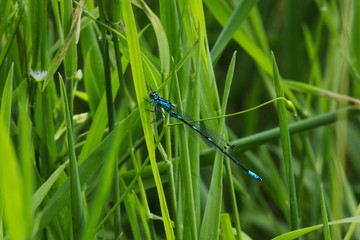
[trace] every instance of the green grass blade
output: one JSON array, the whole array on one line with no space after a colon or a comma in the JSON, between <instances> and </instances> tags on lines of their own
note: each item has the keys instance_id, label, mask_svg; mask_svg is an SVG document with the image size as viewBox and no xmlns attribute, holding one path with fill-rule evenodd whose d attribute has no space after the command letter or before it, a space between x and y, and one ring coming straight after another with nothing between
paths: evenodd
<instances>
[{"instance_id":1,"label":"green grass blade","mask_svg":"<svg viewBox=\"0 0 360 240\"><path fill-rule=\"evenodd\" d=\"M161 65L161 73L166 77L170 70L170 57L169 46L166 34L164 29L159 19L151 10L146 4L143 0L139 0L139 3L141 7L146 14L149 19L150 20L155 32L159 50L159 57Z\"/></svg>"},{"instance_id":2,"label":"green grass blade","mask_svg":"<svg viewBox=\"0 0 360 240\"><path fill-rule=\"evenodd\" d=\"M167 35L166 34L168 41L169 47L169 51L171 51L171 55L175 57L178 52L181 50L177 47L182 45L178 44L179 32L179 27L180 23L178 20L178 11L179 11L177 3L174 1L160 0L159 3L160 12L160 16L161 22Z\"/></svg>"},{"instance_id":3,"label":"green grass blade","mask_svg":"<svg viewBox=\"0 0 360 240\"><path fill-rule=\"evenodd\" d=\"M244 29L240 27L234 34L233 37L239 44L254 60L265 72L271 75L272 73L271 63L269 58L267 54L263 52L261 48L256 45L249 35ZM222 26L225 26L229 19L231 15L230 9L226 8L224 2L215 0L205 0L206 5L214 16Z\"/></svg>"},{"instance_id":4,"label":"green grass blade","mask_svg":"<svg viewBox=\"0 0 360 240\"><path fill-rule=\"evenodd\" d=\"M235 51L232 56L231 60L226 77L224 92L222 100L222 104L221 108L222 110L221 114L224 115L226 114L227 104L228 104L228 100L230 93L232 83L234 72L236 60L236 51Z\"/></svg>"},{"instance_id":5,"label":"green grass blade","mask_svg":"<svg viewBox=\"0 0 360 240\"><path fill-rule=\"evenodd\" d=\"M1 154L0 163L0 187L1 199L4 203L4 215L2 216L8 233L11 239L24 239L27 235L28 224L30 224L27 220L26 213L24 204L32 204L29 202L24 202L24 192L23 177L21 173L19 164L15 153L13 144L9 137L8 131L6 129L2 119L0 119L0 150Z\"/></svg>"},{"instance_id":6,"label":"green grass blade","mask_svg":"<svg viewBox=\"0 0 360 240\"><path fill-rule=\"evenodd\" d=\"M223 187L222 183L223 179L223 164L224 158L222 154L217 151L215 158L215 162L210 185L209 194L210 197L207 200L204 214L201 225L199 239L210 239L214 236L218 236L218 230L220 226L220 218L221 210L223 202ZM223 106L226 106L228 96L230 88L232 76L231 70L232 72L234 65L231 67L229 67L229 73L227 77L227 84L225 85L224 94ZM221 126L220 129L223 129L224 123L224 119L221 119L219 126ZM226 111L226 109L221 109L222 112Z\"/></svg>"},{"instance_id":7,"label":"green grass blade","mask_svg":"<svg viewBox=\"0 0 360 240\"><path fill-rule=\"evenodd\" d=\"M66 161L55 170L52 174L37 190L34 194L33 197L32 202L33 200L33 206L32 206L34 211L37 209L48 193L55 182L60 176L62 172L63 172L65 168L69 163L69 161Z\"/></svg>"},{"instance_id":8,"label":"green grass blade","mask_svg":"<svg viewBox=\"0 0 360 240\"><path fill-rule=\"evenodd\" d=\"M290 232L283 234L274 238L271 239L273 240L290 240L295 239L313 231L319 229L323 227L323 225L321 224L319 225L312 226L310 227L304 228ZM351 217L333 221L329 222L329 225L334 225L350 223L360 223L360 217L358 216L354 217Z\"/></svg>"},{"instance_id":9,"label":"green grass blade","mask_svg":"<svg viewBox=\"0 0 360 240\"><path fill-rule=\"evenodd\" d=\"M230 158L224 161L226 161L226 169L228 173L228 178L230 197L231 203L233 210L232 212L235 219L235 226L237 234L237 239L241 239L241 233L240 220L235 191L234 186L233 177L231 169L231 164ZM229 95L230 93L231 85L233 78L236 60L236 52L234 52L227 72L222 103L222 110L221 114L225 115L227 107ZM225 121L225 119L224 118L222 122L221 120L221 125L223 125ZM228 238L223 238L226 239Z\"/></svg>"},{"instance_id":10,"label":"green grass blade","mask_svg":"<svg viewBox=\"0 0 360 240\"><path fill-rule=\"evenodd\" d=\"M3 223L4 215L4 199L2 198L0 198L0 217L1 215L0 220L0 238L3 239L4 237L4 230L3 228L4 224L3 226L4 222Z\"/></svg>"},{"instance_id":11,"label":"green grass blade","mask_svg":"<svg viewBox=\"0 0 360 240\"><path fill-rule=\"evenodd\" d=\"M258 0L248 0L246 1L239 1L237 6L233 12L232 13L230 18L217 39L211 51L211 57L213 62L216 62L232 37L235 32L247 17L252 9L257 4Z\"/></svg>"},{"instance_id":12,"label":"green grass blade","mask_svg":"<svg viewBox=\"0 0 360 240\"><path fill-rule=\"evenodd\" d=\"M155 148L149 115L145 110L146 109L144 105L145 103L143 99L148 95L145 84L140 51L139 42L135 21L132 8L129 0L125 0L123 3L123 8L124 20L126 28L126 32L129 50L130 61L133 77L137 101L139 105L141 121L147 146L151 164L158 193L165 231L167 239L174 239L174 233L172 227L166 200L161 180L155 158Z\"/></svg>"},{"instance_id":13,"label":"green grass blade","mask_svg":"<svg viewBox=\"0 0 360 240\"><path fill-rule=\"evenodd\" d=\"M125 208L128 218L129 218L130 226L131 227L134 238L135 239L140 239L140 225L138 221L137 213L136 208L136 198L134 193L130 193L125 197L124 202ZM122 182L122 189L126 189L127 186L126 186L124 182Z\"/></svg>"},{"instance_id":14,"label":"green grass blade","mask_svg":"<svg viewBox=\"0 0 360 240\"><path fill-rule=\"evenodd\" d=\"M221 214L220 227L220 235L221 239L235 240L232 227L230 218L229 214Z\"/></svg>"},{"instance_id":15,"label":"green grass blade","mask_svg":"<svg viewBox=\"0 0 360 240\"><path fill-rule=\"evenodd\" d=\"M83 147L82 148L79 158L79 164L81 164L89 155L98 144L99 144L103 137L107 121L106 106L106 99L104 95L93 118L93 121L90 128L88 132L88 137L87 137Z\"/></svg>"},{"instance_id":16,"label":"green grass blade","mask_svg":"<svg viewBox=\"0 0 360 240\"><path fill-rule=\"evenodd\" d=\"M105 92L107 107L108 122L109 132L112 132L115 126L115 109L113 99L113 87L111 77L110 53L109 48L109 42L107 38L109 31L105 28L101 28L102 38L102 45L103 59L105 74ZM113 191L112 196L113 202L117 202L120 196L120 187L118 175L118 160L116 155L114 152L114 156L109 155L111 160L104 166L104 171L107 175L102 180L104 184L104 188L98 190L99 194L97 200L98 206L94 206L95 217L91 219L93 224L88 224L95 227L96 220L99 216L101 212L101 208L99 207L104 200L107 193L106 186L109 186L109 180L108 176L112 176L113 184L112 182ZM114 236L116 237L120 235L121 221L120 217L121 215L119 207L114 214ZM106 13L100 3L100 20L104 21ZM109 172L107 171L109 164L113 170L113 174L107 174ZM119 12L120 10L119 2L114 2ZM85 234L84 240L88 238ZM111 16L116 16L110 13Z\"/></svg>"},{"instance_id":17,"label":"green grass blade","mask_svg":"<svg viewBox=\"0 0 360 240\"><path fill-rule=\"evenodd\" d=\"M1 16L0 20L7 19L8 19L10 14L11 14L12 1L0 1ZM8 24L6 21L0 21L0 36L4 36L3 35Z\"/></svg>"},{"instance_id":18,"label":"green grass blade","mask_svg":"<svg viewBox=\"0 0 360 240\"><path fill-rule=\"evenodd\" d=\"M30 59L32 68L38 69L39 68L43 69L45 62L44 56L41 53L41 51L44 51L45 47L42 43L48 32L43 30L47 29L46 15L47 7L46 1L42 0L36 1L38 0L32 0L28 2L28 6L27 21L29 29L26 30L30 32L31 37L29 42L32 49L31 49L33 54L31 55L32 59Z\"/></svg>"},{"instance_id":19,"label":"green grass blade","mask_svg":"<svg viewBox=\"0 0 360 240\"><path fill-rule=\"evenodd\" d=\"M21 21L24 10L23 9L23 5L20 4L15 6L19 7L14 10L15 18L12 22L13 22L12 26L11 31L7 37L7 40L5 46L1 49L0 54L0 67L1 67L5 59L8 54L10 47L12 44Z\"/></svg>"},{"instance_id":20,"label":"green grass blade","mask_svg":"<svg viewBox=\"0 0 360 240\"><path fill-rule=\"evenodd\" d=\"M56 144L54 136L55 135L53 114L53 110L55 106L52 96L56 96L55 87L54 83L51 83L47 89L42 92L41 89L41 82L36 82L36 100L34 105L35 111L34 115L36 132L40 136L41 152L41 162L40 175L48 177L56 159L57 151Z\"/></svg>"},{"instance_id":21,"label":"green grass blade","mask_svg":"<svg viewBox=\"0 0 360 240\"><path fill-rule=\"evenodd\" d=\"M207 199L207 203L205 209L204 216L202 220L202 223L200 231L200 235L199 239L210 239L214 237L214 236L218 236L218 231L220 223L220 215L222 203L222 196L223 192L222 185L222 179L223 173L222 175L223 163L223 156L217 153L215 159L214 169L213 174L211 181L209 193L210 198Z\"/></svg>"},{"instance_id":22,"label":"green grass blade","mask_svg":"<svg viewBox=\"0 0 360 240\"><path fill-rule=\"evenodd\" d=\"M105 88L104 81L104 67L103 60L100 48L96 34L96 29L93 23L82 30L80 41L81 51L84 57L84 69L83 67L84 75L84 84L86 92L88 96L88 100L91 114L94 115L103 95Z\"/></svg>"},{"instance_id":23,"label":"green grass blade","mask_svg":"<svg viewBox=\"0 0 360 240\"><path fill-rule=\"evenodd\" d=\"M183 209L182 213L177 215L178 218L184 217L184 229L183 238L198 239L198 235L201 216L200 213L200 182L201 180L199 175L200 169L200 165L199 150L200 146L197 138L188 138L186 126L182 126L181 129L177 128L175 132L177 137L175 139L180 147L179 155L180 159L178 166L178 170L181 174L181 183L184 187L182 193L183 203L178 206L179 209ZM185 88L180 79L176 79L176 90L173 95L177 96L179 107L183 109L185 108L189 114L194 117L200 117L200 92L201 64L203 64L201 55L202 47L202 43L196 44L194 42L194 48L193 61L196 66L193 88L190 92ZM187 101L185 106L180 99L182 99L185 94L188 99L192 99L192 101ZM183 69L183 73L190 77L189 69ZM167 146L172 146L171 145L170 137L168 137ZM171 153L170 147L168 147L168 152ZM193 27L187 25L188 28ZM178 202L182 201L180 198Z\"/></svg>"},{"instance_id":24,"label":"green grass blade","mask_svg":"<svg viewBox=\"0 0 360 240\"><path fill-rule=\"evenodd\" d=\"M286 174L287 183L289 188L290 213L291 217L291 229L299 229L298 216L298 211L295 182L293 164L292 153L290 141L290 135L288 125L286 105L283 101L277 101L278 110L278 114L280 129L280 136L283 158ZM272 54L273 66L273 73L276 97L284 97L284 91L282 85L281 78L277 66L274 54Z\"/></svg>"},{"instance_id":25,"label":"green grass blade","mask_svg":"<svg viewBox=\"0 0 360 240\"><path fill-rule=\"evenodd\" d=\"M13 82L14 64L12 64L6 79L5 85L3 89L2 95L1 102L0 116L5 126L6 131L9 135L10 133L11 111L12 99L12 95L13 91L12 90L13 86Z\"/></svg>"},{"instance_id":26,"label":"green grass blade","mask_svg":"<svg viewBox=\"0 0 360 240\"><path fill-rule=\"evenodd\" d=\"M84 7L85 1L86 0L80 0L74 13L71 25L71 27L63 45L60 48L52 60L49 67L47 71L47 74L44 80L44 82L42 90L44 90L59 67L63 60L72 42L76 32L77 26L78 28L78 23L81 19L81 15Z\"/></svg>"},{"instance_id":27,"label":"green grass blade","mask_svg":"<svg viewBox=\"0 0 360 240\"><path fill-rule=\"evenodd\" d=\"M66 95L66 91L65 86L63 83L61 75L59 75L61 88L61 93L63 104L65 123L66 123L68 146L68 150L70 162L70 192L71 200L70 198L72 216L73 234L74 238L77 238L81 232L85 224L84 212L84 208L82 200L82 196L80 184L79 173L76 156L74 142L73 126L72 121L72 117L70 114L68 99Z\"/></svg>"},{"instance_id":28,"label":"green grass blade","mask_svg":"<svg viewBox=\"0 0 360 240\"><path fill-rule=\"evenodd\" d=\"M350 240L354 234L355 230L356 230L357 224L358 223L355 222L351 223L351 224L344 238L344 240ZM357 212L353 215L358 216L360 215L360 205L359 204L356 211Z\"/></svg>"},{"instance_id":29,"label":"green grass blade","mask_svg":"<svg viewBox=\"0 0 360 240\"><path fill-rule=\"evenodd\" d=\"M34 155L34 149L32 143L32 133L31 128L32 124L28 115L28 108L26 104L23 103L27 102L25 100L26 93L21 96L23 97L18 103L20 113L19 124L18 122L19 130L19 142L20 152L19 156L20 160L20 164L22 168L24 195L23 203L24 207L24 217L27 224L26 229L26 235L29 240L32 236L33 220L34 207L33 209L34 202L32 200L32 196L34 189Z\"/></svg>"},{"instance_id":30,"label":"green grass blade","mask_svg":"<svg viewBox=\"0 0 360 240\"><path fill-rule=\"evenodd\" d=\"M147 1L143 0L89 1L0 0L0 118L3 124L0 145L1 150L12 151L13 158L0 152L0 239L13 239L17 233L23 239L119 238L140 239L269 239L275 237L313 239L360 239L360 229L356 220L347 218L359 215L357 183L360 172L360 129L359 124L360 88L359 1L331 1L315 0L312 5L301 1L274 2L251 0L173 0ZM192 130L164 112L165 120L153 124L152 106L147 103L149 91L158 91L161 97L168 99L190 119L198 119L196 125L206 125L210 135L219 135L221 145L229 138L236 147L231 153L242 163L265 180L260 184L256 183L230 161L199 143L199 136L187 137ZM78 202L86 219L82 233L74 236L71 201ZM72 190L74 175L69 158L77 160L80 190ZM69 112L64 114L63 85L58 83L56 72L64 76ZM113 103L116 109L118 119L108 121L106 102ZM21 207L11 216L7 215L11 195ZM72 144L68 141L67 128L72 123ZM299 227L310 227L296 230L296 213L297 206ZM282 81L276 65L282 73L288 80ZM344 220L335 226L331 219ZM269 50L276 52L276 63ZM275 98L275 92L287 98ZM297 114L293 110L287 100L292 102ZM282 101L278 107L270 103ZM14 195L3 194L4 189ZM114 164L116 154L119 162Z\"/></svg>"},{"instance_id":31,"label":"green grass blade","mask_svg":"<svg viewBox=\"0 0 360 240\"><path fill-rule=\"evenodd\" d=\"M348 95L342 94L341 94L314 86L309 84L298 82L287 80L289 81L284 81L284 84L290 88L298 91L314 95L316 95L324 97L335 100L339 102L346 101L355 104L360 105L360 99L355 98Z\"/></svg>"},{"instance_id":32,"label":"green grass blade","mask_svg":"<svg viewBox=\"0 0 360 240\"><path fill-rule=\"evenodd\" d=\"M321 208L323 224L324 232L324 239L327 240L331 240L331 235L330 231L328 218L327 214L327 210L325 201L324 194L323 186L321 184L320 190L321 188Z\"/></svg>"}]
</instances>

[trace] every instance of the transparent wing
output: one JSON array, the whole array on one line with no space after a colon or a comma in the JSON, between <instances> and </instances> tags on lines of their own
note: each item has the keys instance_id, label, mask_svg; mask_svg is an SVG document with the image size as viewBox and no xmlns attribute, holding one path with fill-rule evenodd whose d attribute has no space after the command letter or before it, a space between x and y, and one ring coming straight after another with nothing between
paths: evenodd
<instances>
[{"instance_id":1,"label":"transparent wing","mask_svg":"<svg viewBox=\"0 0 360 240\"><path fill-rule=\"evenodd\" d=\"M179 115L186 121L197 128L198 129L203 133L210 138L218 145L226 151L230 151L236 147L233 145L228 141L226 141L224 137L219 134L214 130L208 127L203 123L205 122L199 122L195 121L185 113L174 106L172 106L173 110ZM203 137L201 137L201 138L205 145L206 145L210 148L213 149L215 148L213 144ZM199 134L194 131L191 131L192 135L196 135L197 138Z\"/></svg>"}]
</instances>

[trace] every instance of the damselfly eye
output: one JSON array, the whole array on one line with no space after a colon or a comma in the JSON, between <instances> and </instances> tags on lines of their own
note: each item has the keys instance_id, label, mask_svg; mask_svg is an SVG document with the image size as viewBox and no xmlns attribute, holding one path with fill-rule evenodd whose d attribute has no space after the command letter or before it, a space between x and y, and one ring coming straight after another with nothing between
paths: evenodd
<instances>
[{"instance_id":1,"label":"damselfly eye","mask_svg":"<svg viewBox=\"0 0 360 240\"><path fill-rule=\"evenodd\" d=\"M151 92L149 95L150 98L153 99L154 99L158 97L158 93L156 92Z\"/></svg>"}]
</instances>

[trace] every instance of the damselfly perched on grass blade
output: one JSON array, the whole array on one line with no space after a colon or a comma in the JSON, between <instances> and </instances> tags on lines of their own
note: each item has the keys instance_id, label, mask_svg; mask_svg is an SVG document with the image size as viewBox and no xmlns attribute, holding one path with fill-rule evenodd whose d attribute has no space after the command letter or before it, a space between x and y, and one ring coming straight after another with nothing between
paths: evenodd
<instances>
[{"instance_id":1,"label":"damselfly perched on grass blade","mask_svg":"<svg viewBox=\"0 0 360 240\"><path fill-rule=\"evenodd\" d=\"M180 115L180 113L175 112L174 109L173 105L170 101L160 97L157 92L152 92L149 94L149 98L151 99L150 103L156 108L158 108L162 109L167 112L170 116L177 119L181 121L198 133L202 140L206 142L206 143L210 143L210 145L215 146L215 148L219 150L236 164L239 166L246 172L254 179L259 182L263 181L262 180L259 176L244 166L237 160L231 155L227 152L227 148L225 147L221 147L221 145L215 142L213 137L201 130L193 124L188 120L183 117L185 116Z\"/></svg>"}]
</instances>

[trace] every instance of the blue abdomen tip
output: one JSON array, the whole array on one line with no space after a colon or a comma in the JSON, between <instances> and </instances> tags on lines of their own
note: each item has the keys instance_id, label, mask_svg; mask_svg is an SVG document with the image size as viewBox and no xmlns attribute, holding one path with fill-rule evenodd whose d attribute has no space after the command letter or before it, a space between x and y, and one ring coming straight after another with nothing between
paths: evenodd
<instances>
[{"instance_id":1,"label":"blue abdomen tip","mask_svg":"<svg viewBox=\"0 0 360 240\"><path fill-rule=\"evenodd\" d=\"M248 173L249 175L257 181L260 182L262 181L261 177L260 177L253 172L249 170Z\"/></svg>"}]
</instances>

